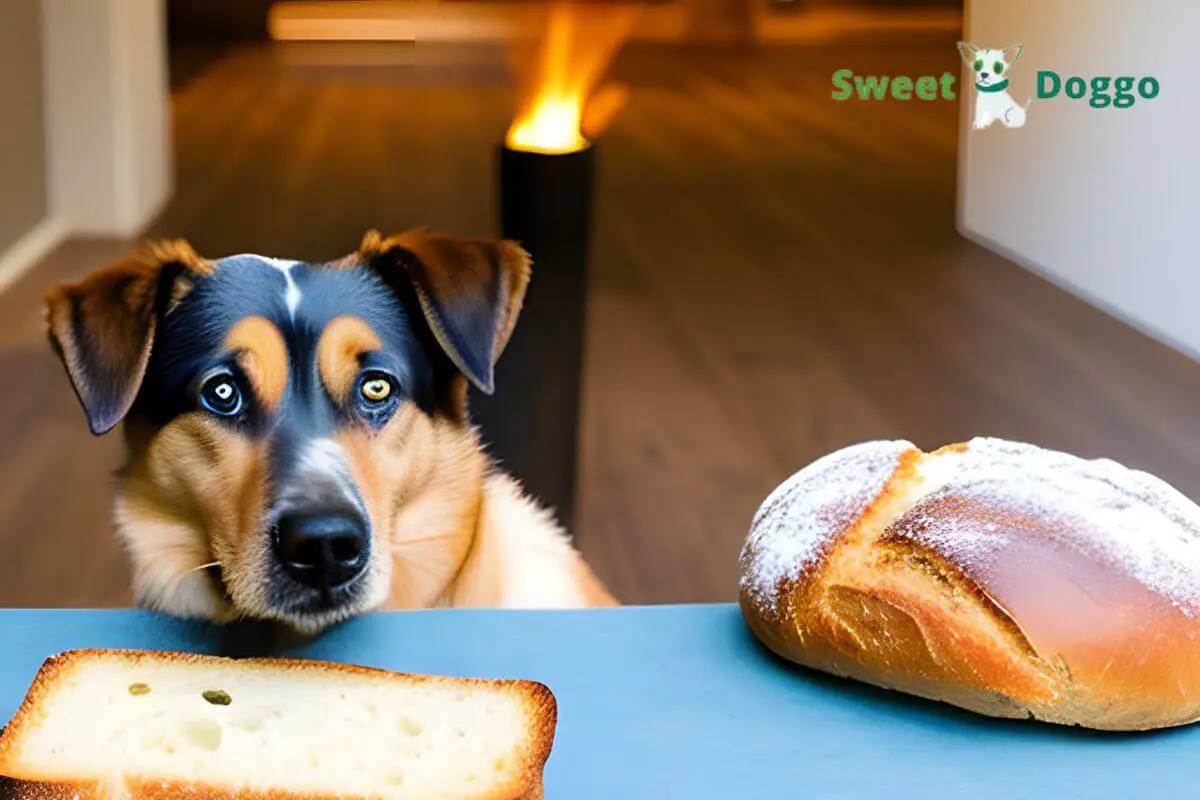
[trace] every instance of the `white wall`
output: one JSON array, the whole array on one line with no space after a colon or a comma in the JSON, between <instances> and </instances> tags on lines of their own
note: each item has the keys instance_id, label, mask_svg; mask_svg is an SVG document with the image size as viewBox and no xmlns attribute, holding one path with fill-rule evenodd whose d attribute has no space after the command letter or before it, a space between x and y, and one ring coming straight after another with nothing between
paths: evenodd
<instances>
[{"instance_id":1,"label":"white wall","mask_svg":"<svg viewBox=\"0 0 1200 800\"><path fill-rule=\"evenodd\" d=\"M1200 1L1181 0L968 0L964 38L976 46L998 48L1019 42L1026 48L1012 72L1010 92L1020 103L1036 94L1036 71L1049 68L1063 75L1155 76L1161 83L1161 94L1153 101L1140 100L1130 109L1092 109L1084 101L1032 99L1025 128L970 130L969 121L975 91L965 70L963 80L963 127L960 150L959 228L963 234L998 251L1189 354L1200 355L1200 135L1200 97L1194 41L1200 30Z\"/></svg>"},{"instance_id":2,"label":"white wall","mask_svg":"<svg viewBox=\"0 0 1200 800\"><path fill-rule=\"evenodd\" d=\"M0 289L20 277L29 266L42 258L60 242L66 231L48 215L44 88L41 9L37 3L24 2L5 5L0 17L0 105L5 113L0 128Z\"/></svg>"},{"instance_id":3,"label":"white wall","mask_svg":"<svg viewBox=\"0 0 1200 800\"><path fill-rule=\"evenodd\" d=\"M72 232L134 236L157 214L171 193L173 179L167 75L164 0L42 0L46 91L47 154L50 213Z\"/></svg>"}]
</instances>

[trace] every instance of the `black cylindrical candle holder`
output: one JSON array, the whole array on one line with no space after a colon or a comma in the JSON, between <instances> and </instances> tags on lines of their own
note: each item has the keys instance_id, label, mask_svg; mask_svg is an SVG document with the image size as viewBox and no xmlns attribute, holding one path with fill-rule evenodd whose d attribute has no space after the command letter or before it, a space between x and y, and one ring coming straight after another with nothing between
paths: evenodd
<instances>
[{"instance_id":1,"label":"black cylindrical candle holder","mask_svg":"<svg viewBox=\"0 0 1200 800\"><path fill-rule=\"evenodd\" d=\"M517 241L530 253L533 262L532 277L515 330L496 366L493 396L475 393L471 401L472 415L490 452L510 474L520 480L528 494L551 508L568 531L573 530L578 467L580 386L582 378L595 153L592 147L570 153L546 154L512 149L503 145L498 150L498 177L502 237Z\"/></svg>"}]
</instances>

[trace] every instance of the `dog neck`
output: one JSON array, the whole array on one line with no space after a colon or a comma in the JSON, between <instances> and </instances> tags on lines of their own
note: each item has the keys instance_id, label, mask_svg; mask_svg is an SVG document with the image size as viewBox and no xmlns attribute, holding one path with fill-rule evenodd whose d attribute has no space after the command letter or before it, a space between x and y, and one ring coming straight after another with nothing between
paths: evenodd
<instances>
[{"instance_id":1,"label":"dog neck","mask_svg":"<svg viewBox=\"0 0 1200 800\"><path fill-rule=\"evenodd\" d=\"M990 85L984 85L977 83L976 87L978 91L986 93L997 93L1003 91L1007 88L1009 83L1007 79L1006 79Z\"/></svg>"},{"instance_id":2,"label":"dog neck","mask_svg":"<svg viewBox=\"0 0 1200 800\"><path fill-rule=\"evenodd\" d=\"M587 596L590 573L551 513L525 494L517 481L500 471L493 469L484 481L482 506L475 538L462 568L439 605L453 607L496 607L539 608L573 607L596 602ZM595 593L597 598L607 595L601 586Z\"/></svg>"}]
</instances>

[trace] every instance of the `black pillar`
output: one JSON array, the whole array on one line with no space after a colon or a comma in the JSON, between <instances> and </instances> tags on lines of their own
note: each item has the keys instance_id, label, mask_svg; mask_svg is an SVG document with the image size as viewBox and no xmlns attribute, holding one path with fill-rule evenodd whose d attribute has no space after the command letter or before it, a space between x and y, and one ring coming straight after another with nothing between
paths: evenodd
<instances>
[{"instance_id":1,"label":"black pillar","mask_svg":"<svg viewBox=\"0 0 1200 800\"><path fill-rule=\"evenodd\" d=\"M497 154L502 237L519 242L533 257L532 277L515 330L496 367L494 395L471 394L471 413L491 454L541 503L554 509L559 520L569 531L573 530L577 476L580 388L583 363L591 211L595 160L593 148L565 154L544 154L513 150L502 145Z\"/></svg>"}]
</instances>

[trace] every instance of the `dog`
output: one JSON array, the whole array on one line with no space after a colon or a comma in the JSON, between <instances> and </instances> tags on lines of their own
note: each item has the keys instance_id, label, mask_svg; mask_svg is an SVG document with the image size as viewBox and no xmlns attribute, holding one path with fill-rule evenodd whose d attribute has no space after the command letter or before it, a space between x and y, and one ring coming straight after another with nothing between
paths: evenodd
<instances>
[{"instance_id":1,"label":"dog","mask_svg":"<svg viewBox=\"0 0 1200 800\"><path fill-rule=\"evenodd\" d=\"M47 331L95 436L122 427L128 457L119 471L114 522L131 558L135 604L173 616L223 622L244 618L277 621L309 634L370 610L451 607L568 608L617 604L552 518L487 458L467 412L468 383L491 394L494 366L515 326L531 273L529 254L508 240L450 238L421 230L388 237L368 231L357 252L327 264L286 261L252 255L204 259L184 240L147 244L134 256L46 293Z\"/></svg>"},{"instance_id":2,"label":"dog","mask_svg":"<svg viewBox=\"0 0 1200 800\"><path fill-rule=\"evenodd\" d=\"M1017 104L1007 91L1009 70L1019 59L1023 46L1017 45L1000 50L978 48L966 42L958 42L958 48L964 61L975 73L976 98L973 128L977 130L989 127L994 121L998 120L1007 128L1019 128L1025 124L1029 100L1024 107Z\"/></svg>"}]
</instances>

